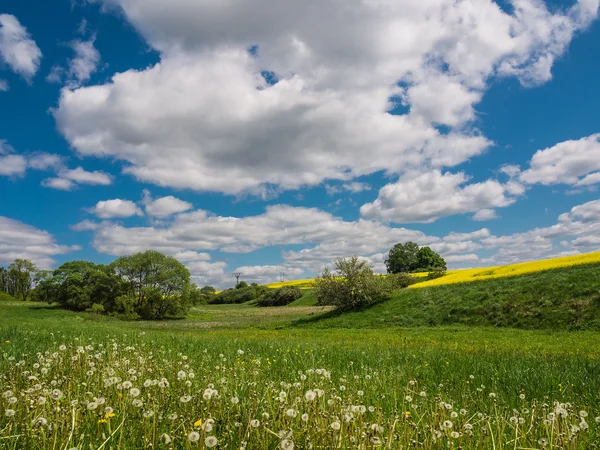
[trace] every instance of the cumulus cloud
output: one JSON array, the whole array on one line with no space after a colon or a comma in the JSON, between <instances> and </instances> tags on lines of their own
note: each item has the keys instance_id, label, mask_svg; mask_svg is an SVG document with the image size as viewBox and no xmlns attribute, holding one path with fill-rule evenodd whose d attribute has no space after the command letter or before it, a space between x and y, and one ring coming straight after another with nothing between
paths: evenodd
<instances>
[{"instance_id":1,"label":"cumulus cloud","mask_svg":"<svg viewBox=\"0 0 600 450\"><path fill-rule=\"evenodd\" d=\"M4 140L0 139L0 176L23 176L25 173L27 165L27 161L22 155L14 154L14 149Z\"/></svg>"},{"instance_id":2,"label":"cumulus cloud","mask_svg":"<svg viewBox=\"0 0 600 450\"><path fill-rule=\"evenodd\" d=\"M90 185L110 185L114 179L111 175L101 171L87 171L80 166L74 169L68 169L64 168L58 171L58 176L53 178L49 178L42 181L42 186L63 190L70 190L74 188L79 184Z\"/></svg>"},{"instance_id":3,"label":"cumulus cloud","mask_svg":"<svg viewBox=\"0 0 600 450\"><path fill-rule=\"evenodd\" d=\"M178 199L172 196L167 196L156 199L152 199L149 191L144 189L144 198L142 202L144 204L146 213L150 216L154 217L163 218L179 213L187 211L194 207L191 203Z\"/></svg>"},{"instance_id":4,"label":"cumulus cloud","mask_svg":"<svg viewBox=\"0 0 600 450\"><path fill-rule=\"evenodd\" d=\"M282 273L283 273L286 280L293 279L298 279L304 272L303 268L278 265L258 265L256 266L243 266L235 268L232 272L241 273L240 279L249 283L267 284L279 281Z\"/></svg>"},{"instance_id":5,"label":"cumulus cloud","mask_svg":"<svg viewBox=\"0 0 600 450\"><path fill-rule=\"evenodd\" d=\"M547 79L554 60L562 54L576 32L585 28L597 13L597 0L583 0L566 11L550 13L541 1L520 0L509 14L488 0L469 3L370 2L315 0L299 3L270 0L254 0L240 3L171 1L167 9L160 0L96 0L106 5L117 6L162 58L154 67L115 74L109 83L92 87L63 89L55 116L60 130L80 155L116 158L125 162L125 171L146 182L164 186L236 194L247 192L258 194L315 185L327 180L349 182L356 177L381 171L392 174L423 168L436 169L457 165L486 150L492 143L472 128L476 108L492 76L518 76L524 82ZM409 112L398 116L387 113L401 100ZM440 133L438 123L451 127L450 133ZM267 70L272 76L261 76Z\"/></svg>"},{"instance_id":6,"label":"cumulus cloud","mask_svg":"<svg viewBox=\"0 0 600 450\"><path fill-rule=\"evenodd\" d=\"M7 14L0 14L0 57L13 71L29 81L31 80L38 70L42 56L41 51L26 29L15 16Z\"/></svg>"},{"instance_id":7,"label":"cumulus cloud","mask_svg":"<svg viewBox=\"0 0 600 450\"><path fill-rule=\"evenodd\" d=\"M78 84L85 83L96 70L100 62L101 58L99 51L94 47L95 37L90 38L92 39L86 41L80 40L74 40L70 45L76 55L68 61L68 75L72 81Z\"/></svg>"},{"instance_id":8,"label":"cumulus cloud","mask_svg":"<svg viewBox=\"0 0 600 450\"><path fill-rule=\"evenodd\" d=\"M132 201L119 199L110 199L112 200L100 201L92 208L88 210L91 213L102 219L121 218L126 218L134 216L143 216L144 214L140 208Z\"/></svg>"},{"instance_id":9,"label":"cumulus cloud","mask_svg":"<svg viewBox=\"0 0 600 450\"><path fill-rule=\"evenodd\" d=\"M531 159L529 168L520 174L520 178L523 182L531 184L539 183L544 185L563 184L578 186L585 186L600 183L600 133L579 139L561 142L549 148L537 151Z\"/></svg>"},{"instance_id":10,"label":"cumulus cloud","mask_svg":"<svg viewBox=\"0 0 600 450\"><path fill-rule=\"evenodd\" d=\"M381 189L377 198L374 202L363 205L360 210L362 216L368 218L376 218L395 223L423 222L430 223L441 217L457 214L461 214L491 207L505 207L516 201L515 194L521 193L523 189L518 189L516 184L504 185L494 180L468 184L469 179L463 172L454 174L449 172L443 173L439 170L424 173L406 174L395 183L388 184Z\"/></svg>"},{"instance_id":11,"label":"cumulus cloud","mask_svg":"<svg viewBox=\"0 0 600 450\"><path fill-rule=\"evenodd\" d=\"M0 265L7 265L17 258L29 259L36 263L40 268L49 269L55 264L54 256L71 252L81 249L77 246L67 246L57 244L55 238L47 232L10 218L0 216Z\"/></svg>"},{"instance_id":12,"label":"cumulus cloud","mask_svg":"<svg viewBox=\"0 0 600 450\"><path fill-rule=\"evenodd\" d=\"M499 218L499 217L494 209L481 209L474 214L472 218L475 221L487 221Z\"/></svg>"}]
</instances>

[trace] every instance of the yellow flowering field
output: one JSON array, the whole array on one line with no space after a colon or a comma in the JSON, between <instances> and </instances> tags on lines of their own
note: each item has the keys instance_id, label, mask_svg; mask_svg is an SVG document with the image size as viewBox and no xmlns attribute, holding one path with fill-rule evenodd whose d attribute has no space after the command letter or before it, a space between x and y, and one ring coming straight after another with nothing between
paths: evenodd
<instances>
[{"instance_id":1,"label":"yellow flowering field","mask_svg":"<svg viewBox=\"0 0 600 450\"><path fill-rule=\"evenodd\" d=\"M409 288L418 288L449 284L468 282L496 278L513 276L578 265L594 263L600 262L600 252L594 252L592 253L561 257L509 265L471 269L448 271L446 275L437 279L429 280L409 286Z\"/></svg>"}]
</instances>

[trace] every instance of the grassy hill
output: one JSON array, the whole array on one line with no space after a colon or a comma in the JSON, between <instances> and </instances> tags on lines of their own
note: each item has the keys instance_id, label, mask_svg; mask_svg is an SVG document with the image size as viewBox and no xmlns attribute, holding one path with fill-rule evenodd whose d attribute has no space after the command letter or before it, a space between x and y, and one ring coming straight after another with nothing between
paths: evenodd
<instances>
[{"instance_id":1,"label":"grassy hill","mask_svg":"<svg viewBox=\"0 0 600 450\"><path fill-rule=\"evenodd\" d=\"M402 327L452 325L459 324L466 325L569 330L579 329L600 330L600 263L592 263L503 278L495 278L462 283L402 290L395 293L390 300L361 311L340 313L332 312L298 321L297 324L322 327L365 328L398 326Z\"/></svg>"}]
</instances>

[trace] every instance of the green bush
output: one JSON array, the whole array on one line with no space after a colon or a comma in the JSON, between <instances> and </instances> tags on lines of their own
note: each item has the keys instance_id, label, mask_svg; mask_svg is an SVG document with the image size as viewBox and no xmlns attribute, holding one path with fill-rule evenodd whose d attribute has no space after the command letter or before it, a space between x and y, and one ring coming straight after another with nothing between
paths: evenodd
<instances>
[{"instance_id":1,"label":"green bush","mask_svg":"<svg viewBox=\"0 0 600 450\"><path fill-rule=\"evenodd\" d=\"M15 299L10 295L6 293L2 292L0 292L0 301L14 301Z\"/></svg>"},{"instance_id":2,"label":"green bush","mask_svg":"<svg viewBox=\"0 0 600 450\"><path fill-rule=\"evenodd\" d=\"M264 295L269 289L262 286L249 286L238 288L222 290L219 294L212 295L208 302L211 304L239 304L254 300Z\"/></svg>"},{"instance_id":3,"label":"green bush","mask_svg":"<svg viewBox=\"0 0 600 450\"><path fill-rule=\"evenodd\" d=\"M406 273L399 273L397 274L389 274L388 277L394 289L402 289L407 287L420 281L418 278Z\"/></svg>"},{"instance_id":4,"label":"green bush","mask_svg":"<svg viewBox=\"0 0 600 450\"><path fill-rule=\"evenodd\" d=\"M396 278L377 275L373 271L372 266L364 260L360 260L356 255L351 258L340 258L336 261L335 273L331 272L326 268L320 277L315 279L314 292L320 305L333 305L340 309L354 309L372 305L388 298L391 293L396 287Z\"/></svg>"},{"instance_id":5,"label":"green bush","mask_svg":"<svg viewBox=\"0 0 600 450\"><path fill-rule=\"evenodd\" d=\"M277 289L272 289L267 292L258 300L257 305L260 306L284 306L289 304L297 300L303 296L303 291L297 287L293 286L287 286Z\"/></svg>"}]
</instances>

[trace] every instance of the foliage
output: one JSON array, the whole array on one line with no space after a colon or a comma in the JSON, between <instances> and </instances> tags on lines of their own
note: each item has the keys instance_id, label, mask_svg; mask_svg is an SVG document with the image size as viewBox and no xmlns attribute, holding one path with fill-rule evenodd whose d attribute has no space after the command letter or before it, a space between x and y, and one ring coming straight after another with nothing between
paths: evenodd
<instances>
[{"instance_id":1,"label":"foliage","mask_svg":"<svg viewBox=\"0 0 600 450\"><path fill-rule=\"evenodd\" d=\"M247 288L249 287L247 283L244 281L240 281L240 282L236 284L235 289L242 289Z\"/></svg>"},{"instance_id":2,"label":"foliage","mask_svg":"<svg viewBox=\"0 0 600 450\"><path fill-rule=\"evenodd\" d=\"M418 272L424 271L434 272L432 271L442 272L446 270L447 266L445 261L439 254L435 252L429 247L421 247L417 253L417 267L412 271Z\"/></svg>"},{"instance_id":3,"label":"foliage","mask_svg":"<svg viewBox=\"0 0 600 450\"><path fill-rule=\"evenodd\" d=\"M273 289L269 290L258 300L257 305L260 306L284 306L289 304L301 298L304 294L302 290L296 287L288 286L277 289Z\"/></svg>"},{"instance_id":4,"label":"foliage","mask_svg":"<svg viewBox=\"0 0 600 450\"><path fill-rule=\"evenodd\" d=\"M388 273L405 273L413 271L418 267L417 262L417 254L419 250L418 244L411 241L404 244L398 242L389 252L388 257L385 261L386 268Z\"/></svg>"},{"instance_id":5,"label":"foliage","mask_svg":"<svg viewBox=\"0 0 600 450\"><path fill-rule=\"evenodd\" d=\"M249 286L231 289L227 289L212 296L209 300L209 304L240 304L255 300L263 296L269 289L263 286L253 285L254 286Z\"/></svg>"},{"instance_id":6,"label":"foliage","mask_svg":"<svg viewBox=\"0 0 600 450\"><path fill-rule=\"evenodd\" d=\"M388 273L397 274L395 273L424 272L431 271L435 269L441 269L446 270L447 266L445 261L439 254L435 252L429 247L425 247L419 248L418 244L410 241L404 244L398 242L389 252L388 257L385 262Z\"/></svg>"},{"instance_id":7,"label":"foliage","mask_svg":"<svg viewBox=\"0 0 600 450\"><path fill-rule=\"evenodd\" d=\"M214 287L210 286L205 286L201 288L200 289L200 293L204 295L212 295L216 293L216 291Z\"/></svg>"},{"instance_id":8,"label":"foliage","mask_svg":"<svg viewBox=\"0 0 600 450\"><path fill-rule=\"evenodd\" d=\"M0 292L0 301L14 301L15 299L10 295L4 292Z\"/></svg>"},{"instance_id":9,"label":"foliage","mask_svg":"<svg viewBox=\"0 0 600 450\"><path fill-rule=\"evenodd\" d=\"M366 261L354 256L348 259L344 258L338 258L335 263L335 273L330 272L326 267L320 277L315 280L314 291L320 305L333 305L340 309L353 309L371 305L387 298L395 287L393 279L375 274L370 264Z\"/></svg>"},{"instance_id":10,"label":"foliage","mask_svg":"<svg viewBox=\"0 0 600 450\"><path fill-rule=\"evenodd\" d=\"M416 289L417 284L393 293L390 300L358 313L348 313L333 317L312 321L312 326L331 327L367 328L371 327L465 325L504 327L553 330L570 330L583 329L600 331L600 263L581 265L516 276Z\"/></svg>"},{"instance_id":11,"label":"foliage","mask_svg":"<svg viewBox=\"0 0 600 450\"><path fill-rule=\"evenodd\" d=\"M28 300L32 290L39 280L39 277L45 273L44 271L39 271L34 263L26 259L16 259L6 268L1 268L0 273L0 291L5 292L17 299L22 300Z\"/></svg>"},{"instance_id":12,"label":"foliage","mask_svg":"<svg viewBox=\"0 0 600 450\"><path fill-rule=\"evenodd\" d=\"M122 299L122 304L127 307L128 313L131 308L143 319L160 319L170 316L184 315L189 307L190 300L189 296L190 272L185 266L174 258L155 251L150 250L145 252L119 258L110 265L115 274L124 281L126 300Z\"/></svg>"}]
</instances>

